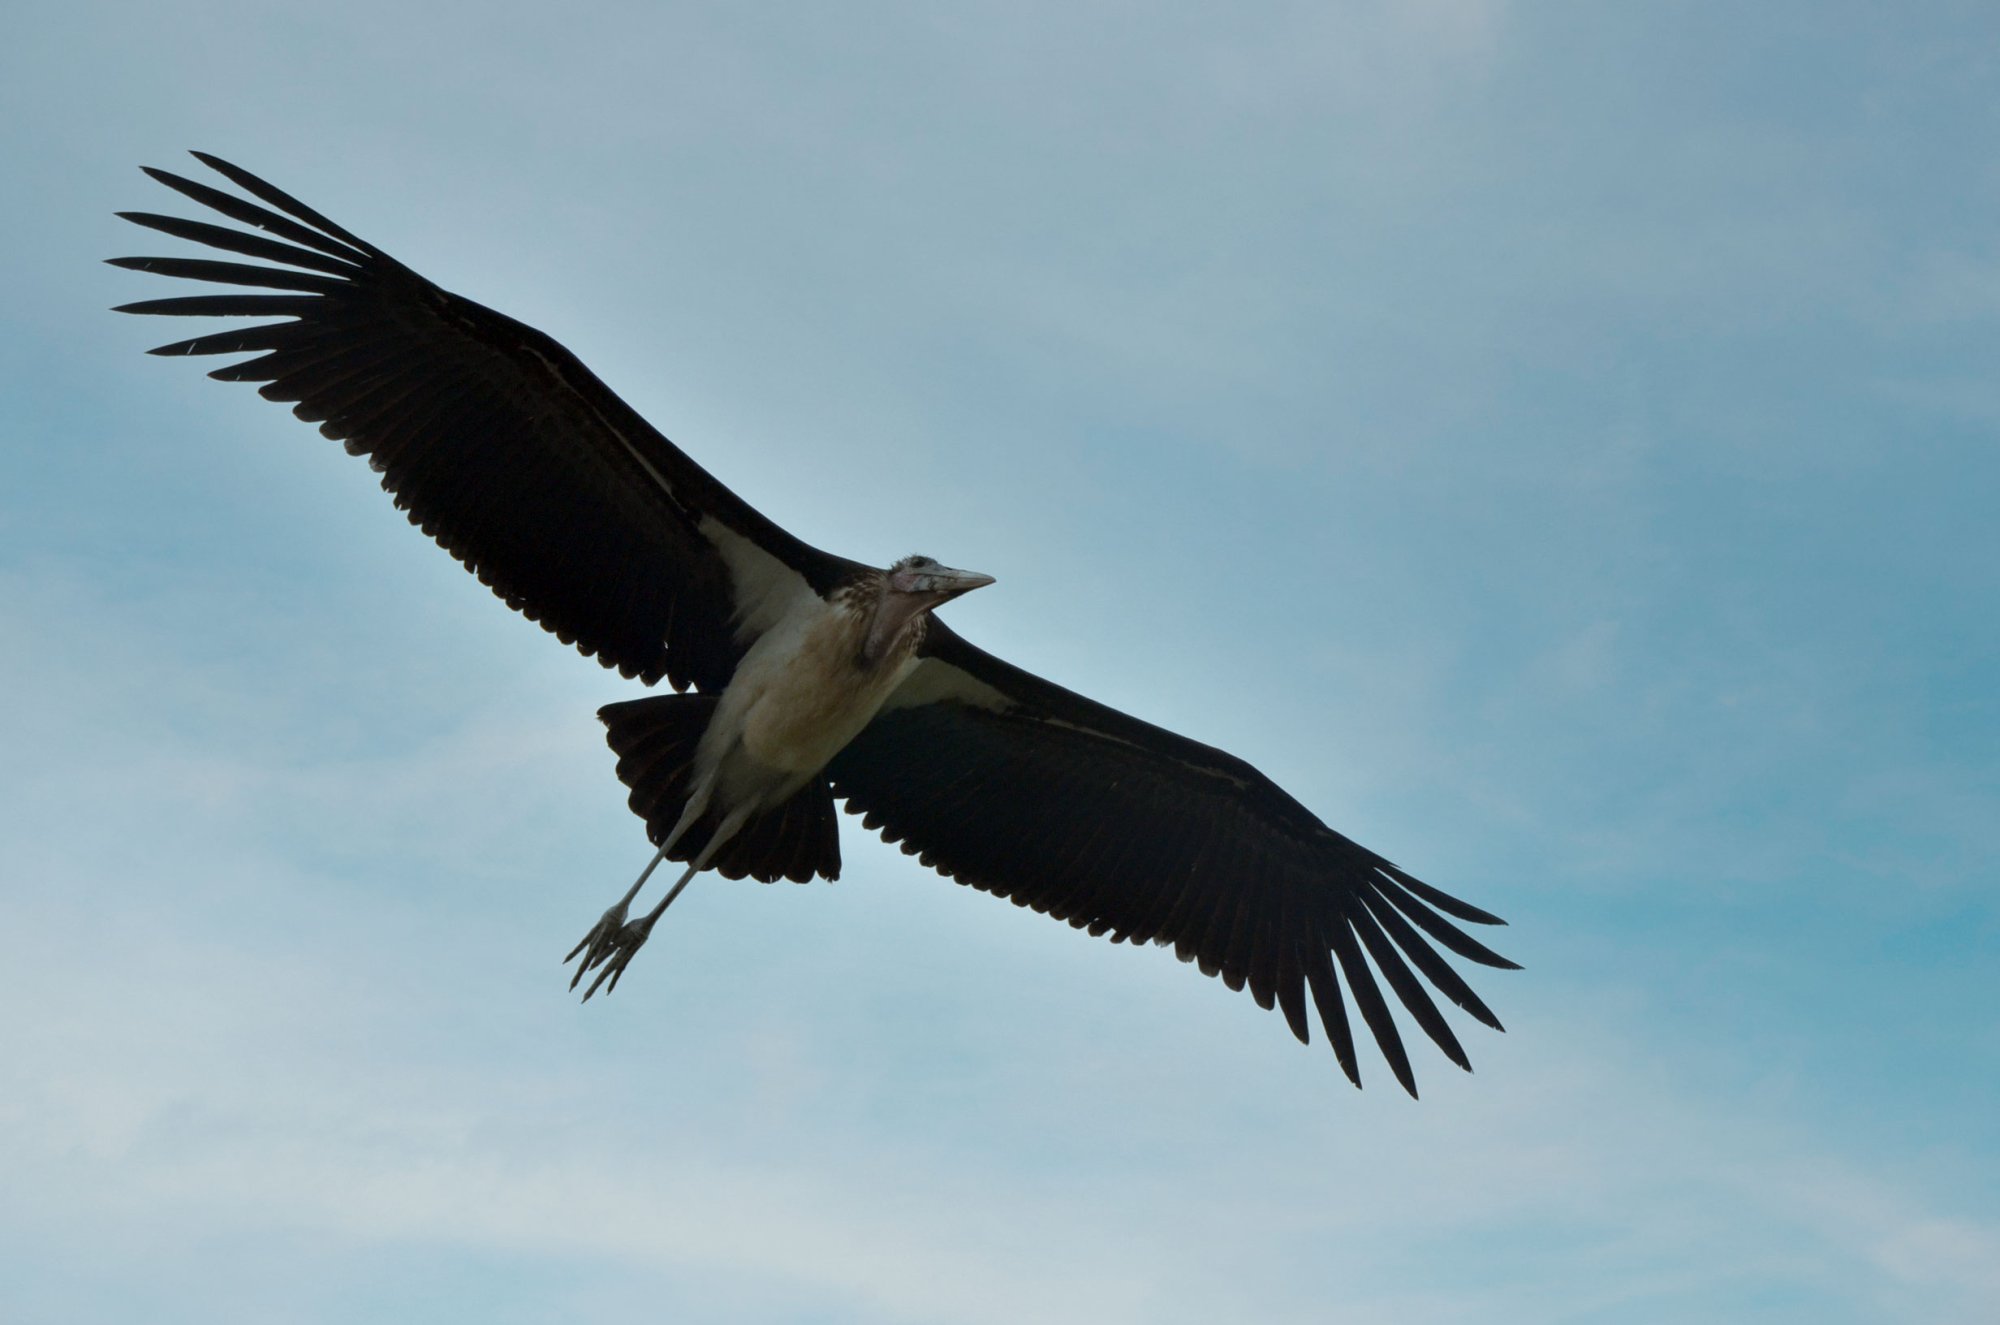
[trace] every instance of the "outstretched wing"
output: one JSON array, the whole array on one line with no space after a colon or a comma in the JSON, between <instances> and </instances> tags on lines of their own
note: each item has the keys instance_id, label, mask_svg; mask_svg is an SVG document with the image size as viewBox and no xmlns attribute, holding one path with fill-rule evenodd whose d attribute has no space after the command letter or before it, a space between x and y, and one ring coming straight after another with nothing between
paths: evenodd
<instances>
[{"instance_id":1,"label":"outstretched wing","mask_svg":"<svg viewBox=\"0 0 2000 1325\"><path fill-rule=\"evenodd\" d=\"M1361 1084L1347 1004L1349 996L1403 1087L1416 1094L1409 1058L1375 973L1449 1059L1469 1071L1469 1060L1425 985L1496 1030L1501 1023L1436 948L1486 966L1515 967L1453 923L1501 924L1499 918L1449 896L1332 830L1255 769L1238 758L1095 703L987 654L933 619L921 663L876 718L830 765L836 791L869 827L950 877L1118 941L1171 943L1180 957L1282 1012L1298 1039L1308 1040L1308 990L1344 1072Z\"/></svg>"},{"instance_id":2,"label":"outstretched wing","mask_svg":"<svg viewBox=\"0 0 2000 1325\"><path fill-rule=\"evenodd\" d=\"M807 587L823 593L854 568L793 538L739 499L634 412L559 344L536 330L443 289L261 179L208 154L194 154L259 202L152 168L152 178L256 232L151 213L120 213L140 226L276 266L182 257L113 258L117 266L247 290L139 301L118 312L291 319L194 337L152 350L161 355L255 354L209 374L221 380L261 382L260 391L371 462L400 509L503 599L569 644L630 676L715 689L725 685L743 649L786 599Z\"/></svg>"}]
</instances>

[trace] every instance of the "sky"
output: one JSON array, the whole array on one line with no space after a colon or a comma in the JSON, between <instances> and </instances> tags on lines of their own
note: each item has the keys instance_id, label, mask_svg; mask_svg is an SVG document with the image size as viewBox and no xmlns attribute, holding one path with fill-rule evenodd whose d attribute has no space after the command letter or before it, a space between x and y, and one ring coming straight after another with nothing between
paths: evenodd
<instances>
[{"instance_id":1,"label":"sky","mask_svg":"<svg viewBox=\"0 0 2000 1325\"><path fill-rule=\"evenodd\" d=\"M750 1322L1985 1322L2000 1318L2000 902L2000 580L1994 511L2000 488L2000 19L1990 6L1339 0L1269 5L190 4L31 6L0 49L8 298L0 311L0 1001L0 1317L12 1323L672 1320ZM186 208L134 168L200 171L188 147L242 163L439 282L552 334L733 489L809 542L879 564L919 551L999 578L946 613L960 632L1041 675L1248 758L1336 828L1512 923L1494 942L1524 970L1469 972L1508 1032L1457 1020L1473 1075L1420 1045L1414 1102L1368 1049L1356 1093L1326 1049L1157 948L1114 947L943 880L843 821L843 879L809 886L696 881L611 997L578 1007L559 960L647 857L592 712L638 690L521 621L405 524L362 465L251 392L140 351L190 331L105 312L168 287L97 259L182 249L111 214Z\"/></svg>"}]
</instances>

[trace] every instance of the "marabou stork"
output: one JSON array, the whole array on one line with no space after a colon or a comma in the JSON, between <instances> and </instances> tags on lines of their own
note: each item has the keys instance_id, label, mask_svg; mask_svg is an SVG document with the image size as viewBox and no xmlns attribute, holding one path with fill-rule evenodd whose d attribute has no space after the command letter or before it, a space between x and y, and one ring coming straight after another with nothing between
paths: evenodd
<instances>
[{"instance_id":1,"label":"marabou stork","mask_svg":"<svg viewBox=\"0 0 2000 1325\"><path fill-rule=\"evenodd\" d=\"M1513 967L1453 922L1502 924L1334 831L1246 762L1072 693L976 648L933 615L933 608L992 579L912 556L881 570L811 548L728 491L546 335L438 286L270 184L207 153L195 156L257 201L153 168L151 178L251 230L150 213L120 213L129 222L261 263L180 257L114 258L119 267L256 290L144 300L118 312L286 319L161 345L158 355L254 354L208 375L248 383L369 462L407 516L513 608L622 675L675 690L601 709L620 776L658 854L570 954L597 987L616 981L678 890L703 869L766 881L838 877L837 797L870 828L946 876L1119 941L1155 941L1282 1014L1299 1040L1308 1041L1308 990L1346 1076L1360 1085L1348 996L1404 1089L1416 1094L1408 1057L1376 973L1448 1058L1469 1071L1468 1059L1423 981L1489 1027L1501 1023L1432 944L1487 967ZM680 881L648 915L628 921L627 909L661 858L687 863Z\"/></svg>"}]
</instances>

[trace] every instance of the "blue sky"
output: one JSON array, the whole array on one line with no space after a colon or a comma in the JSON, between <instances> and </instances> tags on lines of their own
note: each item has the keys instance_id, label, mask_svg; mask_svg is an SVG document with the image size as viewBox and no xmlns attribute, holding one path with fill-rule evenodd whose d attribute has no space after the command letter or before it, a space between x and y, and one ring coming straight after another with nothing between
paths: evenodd
<instances>
[{"instance_id":1,"label":"blue sky","mask_svg":"<svg viewBox=\"0 0 2000 1325\"><path fill-rule=\"evenodd\" d=\"M45 5L15 17L0 63L10 276L0 406L11 480L0 488L0 998L0 1317L25 1322L603 1319L617 1313L711 1321L1986 1322L2000 1317L2000 1020L1996 1020L2000 418L2000 22L1985 5L1420 3L1152 6ZM1158 950L1114 948L938 879L845 824L843 880L810 888L698 882L610 1001L575 1006L557 961L646 856L591 711L634 690L520 622L401 521L363 467L251 393L139 352L175 333L102 311L163 290L97 258L167 248L110 215L169 204L136 164L190 170L193 146L251 167L442 283L552 333L728 484L809 541L878 563L917 550L1000 577L948 615L980 643L1075 688L1248 757L1340 829L1513 922L1500 946L1526 970L1477 976L1508 1034L1462 1024L1475 1075L1424 1055L1413 1103L1371 1056L1356 1094L1325 1049Z\"/></svg>"}]
</instances>

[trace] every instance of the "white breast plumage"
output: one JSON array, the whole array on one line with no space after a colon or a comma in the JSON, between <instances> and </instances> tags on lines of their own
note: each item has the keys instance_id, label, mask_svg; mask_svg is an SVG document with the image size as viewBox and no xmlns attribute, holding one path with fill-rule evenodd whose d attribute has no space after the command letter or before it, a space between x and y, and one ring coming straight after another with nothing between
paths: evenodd
<instances>
[{"instance_id":1,"label":"white breast plumage","mask_svg":"<svg viewBox=\"0 0 2000 1325\"><path fill-rule=\"evenodd\" d=\"M907 647L869 668L857 664L869 619L840 599L830 602L814 598L799 605L748 651L724 693L704 744L704 761L715 759L724 801L735 804L746 793L770 804L787 796L824 767L869 722L915 663Z\"/></svg>"}]
</instances>

